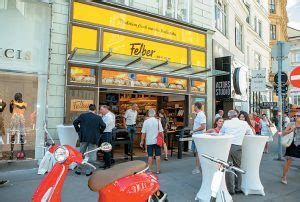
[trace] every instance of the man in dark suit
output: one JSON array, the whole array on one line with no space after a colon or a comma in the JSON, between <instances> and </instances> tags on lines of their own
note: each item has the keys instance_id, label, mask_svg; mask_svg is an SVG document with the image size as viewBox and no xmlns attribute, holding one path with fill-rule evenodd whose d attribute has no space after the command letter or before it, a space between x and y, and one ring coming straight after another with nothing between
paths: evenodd
<instances>
[{"instance_id":1,"label":"man in dark suit","mask_svg":"<svg viewBox=\"0 0 300 202\"><path fill-rule=\"evenodd\" d=\"M95 149L96 149L100 139L100 135L104 130L106 128L106 124L103 121L101 117L95 114L96 108L95 104L90 104L89 107L89 111L86 113L81 114L73 123L75 129L79 136L80 144L80 151L81 153L85 153L88 149L89 151ZM89 160L92 164L96 159L96 152L93 152L89 154ZM83 168L79 165L76 170L75 173L80 175ZM92 174L92 171L87 167L86 171L86 175L88 176Z\"/></svg>"}]
</instances>

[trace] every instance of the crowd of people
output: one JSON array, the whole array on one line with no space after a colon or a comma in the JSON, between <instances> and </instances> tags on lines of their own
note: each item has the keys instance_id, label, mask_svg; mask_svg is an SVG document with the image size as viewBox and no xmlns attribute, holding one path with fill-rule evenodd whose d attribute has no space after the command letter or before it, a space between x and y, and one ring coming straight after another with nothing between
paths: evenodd
<instances>
[{"instance_id":1,"label":"crowd of people","mask_svg":"<svg viewBox=\"0 0 300 202\"><path fill-rule=\"evenodd\" d=\"M213 128L207 129L207 122L205 114L202 110L202 104L197 101L194 105L195 118L192 129L190 133L194 135L200 135L204 133L213 133L219 135L232 135L233 139L229 154L228 160L232 162L234 166L240 167L241 163L242 146L244 135L256 135L267 136L268 140L265 146L264 152L268 154L269 146L269 142L273 141L273 135L270 128L275 126L265 113L260 116L256 113L249 114L244 111L230 110L226 119L223 110L219 110L215 117ZM81 114L73 123L75 128L79 135L80 143L80 150L83 154L87 149L90 150L94 149L98 146L100 141L112 143L112 132L115 127L115 115L110 111L108 106L102 104L98 115L96 112L96 105L90 104L88 113ZM168 118L163 109L157 112L153 109L149 109L146 120L144 120L141 132L140 145L148 154L148 163L150 171L153 171L153 159L155 159L157 175L161 172L160 168L161 154L163 149L165 155L164 160L168 160L168 152L166 136ZM295 123L291 124L287 114L284 117L284 130L283 135L294 132L295 136L294 140L291 146L287 148L286 154L287 160L282 175L281 182L287 185L287 180L286 175L293 158L300 158L300 115L295 118ZM137 131L136 124L138 112L138 108L137 104L133 104L125 113L123 118L124 126L127 130L130 138L132 141ZM241 178L239 173L226 173L226 180L228 191L232 194L241 193ZM192 141L192 150L195 155L195 167L192 171L193 174L200 173L200 163L195 143ZM112 161L110 152L104 154L104 165L99 167L106 169L110 168ZM129 144L125 149L126 156L131 154L133 145ZM157 142L159 134L162 134L163 144L159 146ZM96 155L90 152L90 162L96 161ZM79 165L76 170L76 174L81 174L82 169ZM91 175L92 171L86 169L86 175Z\"/></svg>"}]
</instances>

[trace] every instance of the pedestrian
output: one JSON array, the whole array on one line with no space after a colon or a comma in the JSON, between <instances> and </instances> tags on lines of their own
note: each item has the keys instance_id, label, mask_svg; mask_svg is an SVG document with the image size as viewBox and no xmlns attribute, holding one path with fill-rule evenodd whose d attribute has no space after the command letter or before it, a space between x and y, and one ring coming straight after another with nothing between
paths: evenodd
<instances>
[{"instance_id":1,"label":"pedestrian","mask_svg":"<svg viewBox=\"0 0 300 202\"><path fill-rule=\"evenodd\" d=\"M243 140L245 135L253 135L253 132L251 128L248 124L247 122L238 119L238 115L236 111L231 109L228 113L229 120L226 120L223 125L220 132L221 135L233 135L232 143L231 146L229 154L228 161L234 165L234 166L239 167L241 166L242 146ZM229 172L226 172L226 180L227 188L230 194L233 195L236 193L241 193L241 175L238 171L234 174Z\"/></svg>"},{"instance_id":2,"label":"pedestrian","mask_svg":"<svg viewBox=\"0 0 300 202\"><path fill-rule=\"evenodd\" d=\"M123 123L125 128L127 128L131 141L132 143L134 140L134 138L137 130L136 127L136 122L138 114L138 105L135 103L133 103L130 108L126 111L124 116L123 119ZM128 157L133 151L133 145L131 144L127 145L125 145L125 153Z\"/></svg>"},{"instance_id":3,"label":"pedestrian","mask_svg":"<svg viewBox=\"0 0 300 202\"><path fill-rule=\"evenodd\" d=\"M167 146L168 138L167 134L168 120L167 116L164 111L164 109L163 109L159 110L159 111L158 115L161 121L162 127L164 131L164 142L163 144L165 157L164 158L165 161L168 161L168 150Z\"/></svg>"},{"instance_id":4,"label":"pedestrian","mask_svg":"<svg viewBox=\"0 0 300 202\"><path fill-rule=\"evenodd\" d=\"M238 116L239 120L241 120L246 121L253 131L255 135L255 120L253 125L253 122L251 122L250 118L248 113L244 111L241 111L239 115Z\"/></svg>"},{"instance_id":5,"label":"pedestrian","mask_svg":"<svg viewBox=\"0 0 300 202\"><path fill-rule=\"evenodd\" d=\"M110 111L108 106L107 105L103 105L100 107L100 111L103 120L106 125L106 127L102 134L101 135L101 141L111 143L112 141L112 131L115 127L115 115ZM104 152L104 165L99 167L105 169L110 168L111 164L111 151L109 152Z\"/></svg>"},{"instance_id":6,"label":"pedestrian","mask_svg":"<svg viewBox=\"0 0 300 202\"><path fill-rule=\"evenodd\" d=\"M95 104L90 104L89 107L89 111L80 115L73 123L75 129L79 136L80 144L80 151L83 155L87 150L92 150L96 149L100 139L100 135L107 125L105 124L100 116L96 115L95 110L96 112L96 108ZM93 164L96 159L96 152L88 153L89 157L89 162ZM82 171L82 166L78 165L76 170L75 173L79 175L80 175ZM88 166L85 171L87 176L91 176L92 172Z\"/></svg>"},{"instance_id":7,"label":"pedestrian","mask_svg":"<svg viewBox=\"0 0 300 202\"><path fill-rule=\"evenodd\" d=\"M260 124L260 117L256 114L258 113L254 112L253 115L255 122L255 129L256 135L260 135L260 129L261 131Z\"/></svg>"},{"instance_id":8,"label":"pedestrian","mask_svg":"<svg viewBox=\"0 0 300 202\"><path fill-rule=\"evenodd\" d=\"M191 132L191 134L195 135L199 135L204 133L206 129L206 116L202 110L202 105L200 102L196 102L194 105L194 112L197 114L195 119L194 120L193 129ZM196 174L200 173L200 162L196 148L195 142L193 140L192 142L192 150L194 153L195 157L196 165L195 169L192 170L192 174Z\"/></svg>"},{"instance_id":9,"label":"pedestrian","mask_svg":"<svg viewBox=\"0 0 300 202\"><path fill-rule=\"evenodd\" d=\"M256 134L255 129L255 120L252 112L251 114L250 112L249 117L252 128L254 128L254 134Z\"/></svg>"},{"instance_id":10,"label":"pedestrian","mask_svg":"<svg viewBox=\"0 0 300 202\"><path fill-rule=\"evenodd\" d=\"M216 119L220 117L223 118L224 112L223 110L218 110L218 112L215 116L215 120Z\"/></svg>"},{"instance_id":11,"label":"pedestrian","mask_svg":"<svg viewBox=\"0 0 300 202\"><path fill-rule=\"evenodd\" d=\"M3 140L6 133L5 131L4 120L3 116L3 112L6 106L6 104L1 98L0 100L0 158L1 160L3 156L2 155L2 145L4 141Z\"/></svg>"},{"instance_id":12,"label":"pedestrian","mask_svg":"<svg viewBox=\"0 0 300 202\"><path fill-rule=\"evenodd\" d=\"M268 139L265 145L264 152L264 153L268 153L269 147L269 142L272 142L273 140L272 133L271 135L270 129L271 125L272 125L270 120L269 119L266 114L262 114L262 117L260 121L261 132L260 135L263 136L267 136L268 138Z\"/></svg>"},{"instance_id":13,"label":"pedestrian","mask_svg":"<svg viewBox=\"0 0 300 202\"><path fill-rule=\"evenodd\" d=\"M295 158L300 158L300 115L298 114L296 114L296 118L295 123L290 123L285 130L284 129L283 135L286 135L292 132L294 133L294 136L292 144L288 147L286 149L286 154L285 152L286 161L283 170L281 181L283 184L287 184L287 173L292 162Z\"/></svg>"},{"instance_id":14,"label":"pedestrian","mask_svg":"<svg viewBox=\"0 0 300 202\"><path fill-rule=\"evenodd\" d=\"M217 119L216 117L214 124L214 128L210 129L209 129L204 133L219 133L223 125L224 121L222 117L218 117Z\"/></svg>"},{"instance_id":15,"label":"pedestrian","mask_svg":"<svg viewBox=\"0 0 300 202\"><path fill-rule=\"evenodd\" d=\"M146 144L148 156L148 162L150 171L152 171L153 157L153 155L155 155L156 165L156 173L159 174L160 172L160 163L161 147L157 145L157 140L158 134L159 132L163 132L163 128L160 119L155 118L156 113L154 109L149 109L148 114L149 118L148 119L144 121L142 129L142 135L140 145L141 149L145 146L143 145ZM153 150L154 152L156 154L153 154Z\"/></svg>"}]
</instances>

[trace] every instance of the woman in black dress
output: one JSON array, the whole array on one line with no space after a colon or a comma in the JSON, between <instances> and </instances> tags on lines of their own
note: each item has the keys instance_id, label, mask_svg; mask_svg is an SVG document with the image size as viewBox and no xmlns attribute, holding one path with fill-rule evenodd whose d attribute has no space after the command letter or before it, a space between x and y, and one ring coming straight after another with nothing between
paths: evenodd
<instances>
[{"instance_id":1,"label":"woman in black dress","mask_svg":"<svg viewBox=\"0 0 300 202\"><path fill-rule=\"evenodd\" d=\"M288 147L286 148L286 152L285 154L286 158L285 167L284 165L281 181L283 184L287 184L287 179L286 175L292 162L292 159L295 158L300 158L300 115L297 115L296 119L294 124L292 124L288 125L284 132L284 135L294 132L294 136L292 144Z\"/></svg>"}]
</instances>

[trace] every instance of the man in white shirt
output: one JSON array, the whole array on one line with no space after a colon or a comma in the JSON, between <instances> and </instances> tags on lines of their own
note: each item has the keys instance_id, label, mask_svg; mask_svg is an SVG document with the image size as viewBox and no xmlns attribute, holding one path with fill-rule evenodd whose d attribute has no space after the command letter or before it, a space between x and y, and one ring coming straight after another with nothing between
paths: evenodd
<instances>
[{"instance_id":1,"label":"man in white shirt","mask_svg":"<svg viewBox=\"0 0 300 202\"><path fill-rule=\"evenodd\" d=\"M133 142L135 134L137 130L136 127L136 123L138 112L137 113L138 107L138 105L134 103L135 104L132 104L131 108L126 111L124 116L123 119L124 127L127 128L130 138ZM125 152L128 156L129 154L128 150L129 151L132 152L132 146L131 144L129 145L125 145Z\"/></svg>"},{"instance_id":2,"label":"man in white shirt","mask_svg":"<svg viewBox=\"0 0 300 202\"><path fill-rule=\"evenodd\" d=\"M195 135L196 134L202 134L205 132L206 128L206 117L203 111L202 110L202 105L200 102L196 102L194 105L194 110L196 114L197 114L195 119L194 120L193 129L191 132L191 134ZM194 141L192 141L192 150L194 153L196 157L196 167L192 172L192 174L195 174L200 173L200 162L198 156L198 155Z\"/></svg>"},{"instance_id":3,"label":"man in white shirt","mask_svg":"<svg viewBox=\"0 0 300 202\"><path fill-rule=\"evenodd\" d=\"M163 132L163 128L160 119L155 118L156 113L154 109L149 109L148 114L149 118L148 119L144 121L142 129L142 136L141 140L140 145L143 149L145 139L146 143L148 155L148 160L149 168L152 172L153 150L155 153L157 174L161 173L160 172L160 163L161 147L160 147L156 144L157 142L157 138L158 132Z\"/></svg>"},{"instance_id":4,"label":"man in white shirt","mask_svg":"<svg viewBox=\"0 0 300 202\"><path fill-rule=\"evenodd\" d=\"M250 127L246 121L239 120L237 112L235 110L231 110L228 112L228 116L230 120L226 120L223 125L220 131L221 136L222 135L233 135L233 138L229 155L228 161L233 163L234 166L239 167L241 166L242 145L245 134L246 135L254 135L253 131ZM236 193L241 193L241 174L237 172L236 171L237 178L233 173L227 172L226 173L226 180L227 188L230 194L234 195Z\"/></svg>"},{"instance_id":5,"label":"man in white shirt","mask_svg":"<svg viewBox=\"0 0 300 202\"><path fill-rule=\"evenodd\" d=\"M215 119L219 118L219 117L223 118L224 112L223 110L219 110L217 114L215 115Z\"/></svg>"},{"instance_id":6,"label":"man in white shirt","mask_svg":"<svg viewBox=\"0 0 300 202\"><path fill-rule=\"evenodd\" d=\"M104 142L112 143L112 131L115 127L115 115L110 111L108 106L106 105L102 105L100 108L100 113L102 114L102 118L103 120L106 125L106 127L102 135L101 136L101 140ZM111 167L111 152L105 152L104 155L104 160L105 164L102 166L99 167L101 168L106 169Z\"/></svg>"}]
</instances>

